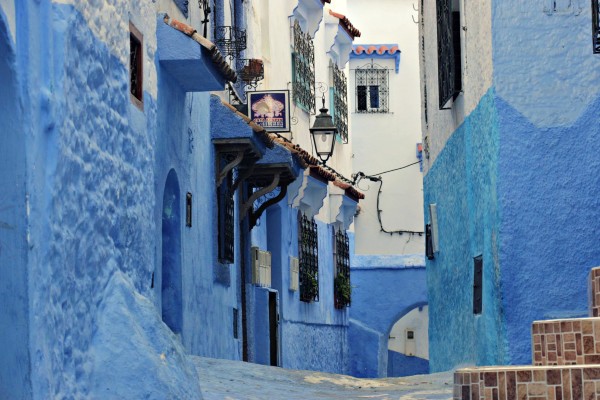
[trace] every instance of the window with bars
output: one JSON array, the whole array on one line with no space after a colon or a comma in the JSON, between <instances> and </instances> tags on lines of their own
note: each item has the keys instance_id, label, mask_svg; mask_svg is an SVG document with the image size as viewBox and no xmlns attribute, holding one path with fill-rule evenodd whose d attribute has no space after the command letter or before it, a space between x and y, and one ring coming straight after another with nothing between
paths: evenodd
<instances>
[{"instance_id":1,"label":"window with bars","mask_svg":"<svg viewBox=\"0 0 600 400\"><path fill-rule=\"evenodd\" d=\"M129 24L130 30L130 99L138 108L143 109L143 36L139 30L130 22Z\"/></svg>"},{"instance_id":2,"label":"window with bars","mask_svg":"<svg viewBox=\"0 0 600 400\"><path fill-rule=\"evenodd\" d=\"M233 173L230 171L225 178L217 190L218 205L218 258L220 263L230 264L234 262L234 193L232 189L233 183ZM226 165L225 157L221 157L222 166Z\"/></svg>"},{"instance_id":3,"label":"window with bars","mask_svg":"<svg viewBox=\"0 0 600 400\"><path fill-rule=\"evenodd\" d=\"M473 314L477 315L482 313L482 302L483 270L483 263L482 256L480 255L474 258L474 266L473 301Z\"/></svg>"},{"instance_id":4,"label":"window with bars","mask_svg":"<svg viewBox=\"0 0 600 400\"><path fill-rule=\"evenodd\" d=\"M592 16L593 52L595 54L600 54L600 0L592 0Z\"/></svg>"},{"instance_id":5,"label":"window with bars","mask_svg":"<svg viewBox=\"0 0 600 400\"><path fill-rule=\"evenodd\" d=\"M298 106L308 112L315 113L315 73L314 50L314 45L310 35L303 32L298 22L295 20L293 28L293 42L294 46L292 56L293 78L293 100Z\"/></svg>"},{"instance_id":6,"label":"window with bars","mask_svg":"<svg viewBox=\"0 0 600 400\"><path fill-rule=\"evenodd\" d=\"M298 213L299 267L300 300L306 302L318 301L319 297L318 264L318 235L317 226L314 218L310 218L300 212Z\"/></svg>"},{"instance_id":7,"label":"window with bars","mask_svg":"<svg viewBox=\"0 0 600 400\"><path fill-rule=\"evenodd\" d=\"M350 268L350 260L349 239L347 233L341 230L334 231L335 246L334 249L334 263L335 267L334 290L334 304L336 309L343 309L351 304L351 291Z\"/></svg>"},{"instance_id":8,"label":"window with bars","mask_svg":"<svg viewBox=\"0 0 600 400\"><path fill-rule=\"evenodd\" d=\"M462 89L461 47L460 36L460 13L458 10L458 4L453 4L453 0L436 0L437 22L438 66L439 109L444 109L446 105L451 99L455 99Z\"/></svg>"},{"instance_id":9,"label":"window with bars","mask_svg":"<svg viewBox=\"0 0 600 400\"><path fill-rule=\"evenodd\" d=\"M377 64L371 63L355 70L356 98L356 112L363 113L389 113L389 89L388 85L389 75L389 70Z\"/></svg>"},{"instance_id":10,"label":"window with bars","mask_svg":"<svg viewBox=\"0 0 600 400\"><path fill-rule=\"evenodd\" d=\"M348 143L348 117L347 94L347 79L343 70L340 69L335 63L331 63L332 78L333 86L333 110L332 115L339 134L344 143Z\"/></svg>"}]
</instances>

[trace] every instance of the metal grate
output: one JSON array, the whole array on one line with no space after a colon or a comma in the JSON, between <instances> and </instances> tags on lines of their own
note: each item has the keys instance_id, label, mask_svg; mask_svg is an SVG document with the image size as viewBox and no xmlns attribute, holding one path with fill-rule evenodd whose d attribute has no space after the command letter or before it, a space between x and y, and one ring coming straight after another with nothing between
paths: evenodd
<instances>
[{"instance_id":1,"label":"metal grate","mask_svg":"<svg viewBox=\"0 0 600 400\"><path fill-rule=\"evenodd\" d=\"M315 73L314 50L314 45L310 36L302 31L298 22L296 20L293 27L293 33L294 51L292 55L293 67L293 99L296 104L307 112L315 113Z\"/></svg>"},{"instance_id":2,"label":"metal grate","mask_svg":"<svg viewBox=\"0 0 600 400\"><path fill-rule=\"evenodd\" d=\"M318 301L319 297L318 266L318 235L316 223L313 218L309 218L305 215L299 212L298 217L299 259L299 272L300 294L300 300L306 302Z\"/></svg>"},{"instance_id":3,"label":"metal grate","mask_svg":"<svg viewBox=\"0 0 600 400\"><path fill-rule=\"evenodd\" d=\"M592 25L593 33L592 31L593 37L593 54L600 54L600 0L592 0Z\"/></svg>"},{"instance_id":4,"label":"metal grate","mask_svg":"<svg viewBox=\"0 0 600 400\"><path fill-rule=\"evenodd\" d=\"M335 124L344 143L348 143L348 117L347 94L347 79L343 71L335 64L331 62L331 67L333 79L333 95L334 105L333 116Z\"/></svg>"},{"instance_id":5,"label":"metal grate","mask_svg":"<svg viewBox=\"0 0 600 400\"><path fill-rule=\"evenodd\" d=\"M347 233L341 229L334 233L335 239L335 268L334 291L334 300L335 308L342 309L351 304L351 291L350 268L350 260L349 239Z\"/></svg>"},{"instance_id":6,"label":"metal grate","mask_svg":"<svg viewBox=\"0 0 600 400\"><path fill-rule=\"evenodd\" d=\"M356 92L356 112L363 113L389 113L389 90L388 83L389 73L388 69L372 62L355 70Z\"/></svg>"},{"instance_id":7,"label":"metal grate","mask_svg":"<svg viewBox=\"0 0 600 400\"><path fill-rule=\"evenodd\" d=\"M462 85L460 45L460 16L459 12L453 12L451 5L451 0L437 0L437 32L438 54L438 75L439 97L439 108L443 109L445 105L459 93Z\"/></svg>"},{"instance_id":8,"label":"metal grate","mask_svg":"<svg viewBox=\"0 0 600 400\"><path fill-rule=\"evenodd\" d=\"M225 58L226 57L232 59L239 56L242 51L246 49L246 31L233 26L217 26L215 29L215 43Z\"/></svg>"},{"instance_id":9,"label":"metal grate","mask_svg":"<svg viewBox=\"0 0 600 400\"><path fill-rule=\"evenodd\" d=\"M218 254L219 262L232 264L234 261L234 200L232 187L233 183L233 173L230 171L217 190L218 202ZM223 166L227 164L227 157L222 155L221 160Z\"/></svg>"}]
</instances>

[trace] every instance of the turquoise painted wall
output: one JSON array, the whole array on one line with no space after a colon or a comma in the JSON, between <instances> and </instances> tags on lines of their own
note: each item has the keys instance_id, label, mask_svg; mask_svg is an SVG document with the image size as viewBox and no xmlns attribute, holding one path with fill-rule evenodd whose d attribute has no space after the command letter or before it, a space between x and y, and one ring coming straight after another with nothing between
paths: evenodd
<instances>
[{"instance_id":1,"label":"turquoise painted wall","mask_svg":"<svg viewBox=\"0 0 600 400\"><path fill-rule=\"evenodd\" d=\"M437 203L439 250L434 259L427 261L427 278L430 313L429 331L431 372L448 370L459 364L470 364L485 365L502 362L506 359L506 348L500 286L499 242L500 212L497 190L499 131L499 123L494 90L490 88L477 107L453 134L424 179L425 218L429 220L428 204ZM473 315L473 257L483 255L483 311L481 315Z\"/></svg>"}]
</instances>

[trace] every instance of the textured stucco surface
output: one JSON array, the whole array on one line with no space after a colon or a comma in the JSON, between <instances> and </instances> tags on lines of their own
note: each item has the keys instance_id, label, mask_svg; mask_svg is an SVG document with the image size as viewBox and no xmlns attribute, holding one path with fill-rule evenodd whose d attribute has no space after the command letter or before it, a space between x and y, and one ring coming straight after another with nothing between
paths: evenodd
<instances>
[{"instance_id":1,"label":"textured stucco surface","mask_svg":"<svg viewBox=\"0 0 600 400\"><path fill-rule=\"evenodd\" d=\"M331 226L317 220L319 251L319 301L310 303L300 302L298 291L289 291L290 279L289 256L298 256L297 225L297 210L289 206L287 197L272 207L261 217L260 222L252 231L252 245L272 252L272 288L279 293L280 322L281 366L289 368L317 370L340 373L346 373L348 362L348 344L347 340L348 322L348 309L338 310L334 309L333 286L333 250L332 246L333 234ZM266 301L255 301L263 297L264 289L249 286L250 290L256 292L249 307L259 307L250 312L249 317L254 319L255 333L258 341L252 345L251 352L258 361L267 362L265 355L270 351L265 347L269 343L262 336L268 325L268 315L265 309ZM351 247L353 247L353 236L351 235Z\"/></svg>"},{"instance_id":2,"label":"textured stucco surface","mask_svg":"<svg viewBox=\"0 0 600 400\"><path fill-rule=\"evenodd\" d=\"M574 124L596 98L600 92L600 58L592 53L591 8L589 1L556 2L556 11L550 11L552 2L535 2L495 1L493 7L493 38L494 80L498 95L538 127L567 126Z\"/></svg>"},{"instance_id":3,"label":"textured stucco surface","mask_svg":"<svg viewBox=\"0 0 600 400\"><path fill-rule=\"evenodd\" d=\"M448 141L424 181L425 206L432 203L437 203L439 250L434 260L427 260L427 282L429 290L430 321L429 330L431 372L447 370L461 363L484 365L505 362L505 348L500 286L499 241L500 212L497 194L497 171L499 126L494 90L489 90L477 107ZM473 257L483 255L483 314L473 315Z\"/></svg>"},{"instance_id":4,"label":"textured stucco surface","mask_svg":"<svg viewBox=\"0 0 600 400\"><path fill-rule=\"evenodd\" d=\"M597 248L597 233L600 229L600 206L598 197L599 179L597 175L600 133L597 110L600 106L600 96L586 108L574 125L549 128L538 128L501 98L497 100L502 136L499 160L499 198L502 203L501 254L503 298L511 363L529 363L531 359L530 325L532 321L556 316L575 317L585 313L587 309L587 277L590 269L600 263Z\"/></svg>"},{"instance_id":5,"label":"textured stucco surface","mask_svg":"<svg viewBox=\"0 0 600 400\"><path fill-rule=\"evenodd\" d=\"M429 360L414 356L408 356L388 349L388 368L387 377L398 377L415 375L428 374L429 372Z\"/></svg>"},{"instance_id":6,"label":"textured stucco surface","mask_svg":"<svg viewBox=\"0 0 600 400\"><path fill-rule=\"evenodd\" d=\"M349 345L350 357L349 374L359 377L385 377L387 373L388 337L393 325L403 316L416 307L427 303L427 292L425 272L425 268L419 267L406 267L398 263L395 267L351 268L353 290L352 295L353 302L350 311Z\"/></svg>"},{"instance_id":7,"label":"textured stucco surface","mask_svg":"<svg viewBox=\"0 0 600 400\"><path fill-rule=\"evenodd\" d=\"M0 354L0 398L8 398L14 396L25 399L31 397L29 343L28 335L29 325L27 271L26 169L25 136L22 119L22 105L18 100L18 83L15 50L9 29L7 19L0 5L0 80L2 87L0 94L0 271L0 341L3 350Z\"/></svg>"},{"instance_id":8,"label":"textured stucco surface","mask_svg":"<svg viewBox=\"0 0 600 400\"><path fill-rule=\"evenodd\" d=\"M437 29L436 3L428 1L421 2L419 14L421 53L420 65L421 69L421 91L423 100L427 99L427 118L422 111L423 141L424 145L429 151L429 158L424 157L423 172L427 174L455 130L462 124L465 119L478 105L481 99L487 92L493 84L493 71L495 67L492 57L492 6L493 0L483 0L470 2L457 2L461 5L461 24L463 28L461 35L462 69L462 82L463 90L449 110L439 110L438 81L438 74ZM505 2L513 6L512 2Z\"/></svg>"}]
</instances>

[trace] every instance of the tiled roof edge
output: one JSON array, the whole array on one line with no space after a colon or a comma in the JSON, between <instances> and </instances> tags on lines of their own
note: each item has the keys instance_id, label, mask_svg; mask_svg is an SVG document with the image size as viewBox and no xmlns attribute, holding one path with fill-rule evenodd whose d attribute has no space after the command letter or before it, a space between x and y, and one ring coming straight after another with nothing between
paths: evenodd
<instances>
[{"instance_id":1,"label":"tiled roof edge","mask_svg":"<svg viewBox=\"0 0 600 400\"><path fill-rule=\"evenodd\" d=\"M228 81L235 82L237 79L237 74L229 65L224 58L215 44L200 34L191 26L172 18L167 14L165 14L164 19L165 24L189 36L203 47L208 50L212 61L221 73Z\"/></svg>"},{"instance_id":2,"label":"tiled roof edge","mask_svg":"<svg viewBox=\"0 0 600 400\"><path fill-rule=\"evenodd\" d=\"M240 112L234 107L230 104L221 100L222 104L228 108L235 114L247 123L251 128L257 135L260 140L269 148L274 148L274 141L268 133L261 127L257 124L252 121L249 117Z\"/></svg>"},{"instance_id":3,"label":"tiled roof edge","mask_svg":"<svg viewBox=\"0 0 600 400\"><path fill-rule=\"evenodd\" d=\"M340 24L352 38L353 39L354 39L361 36L361 32L355 27L354 26L346 16L335 12L331 10L329 10L329 14L339 19L340 20Z\"/></svg>"}]
</instances>

